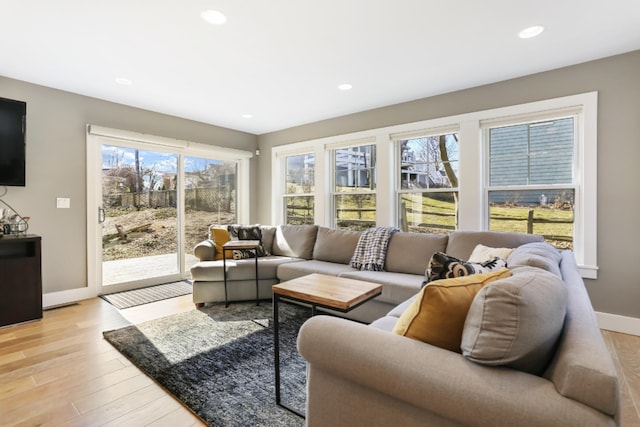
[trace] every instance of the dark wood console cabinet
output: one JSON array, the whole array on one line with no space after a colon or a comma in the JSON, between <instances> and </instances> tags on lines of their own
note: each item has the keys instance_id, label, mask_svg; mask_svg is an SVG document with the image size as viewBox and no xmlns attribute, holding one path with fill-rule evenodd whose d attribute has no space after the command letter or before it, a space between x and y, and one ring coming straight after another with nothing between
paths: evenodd
<instances>
[{"instance_id":1,"label":"dark wood console cabinet","mask_svg":"<svg viewBox=\"0 0 640 427\"><path fill-rule=\"evenodd\" d=\"M0 327L42 318L42 289L41 266L41 237L34 235L19 236L5 235L0 240Z\"/></svg>"}]
</instances>

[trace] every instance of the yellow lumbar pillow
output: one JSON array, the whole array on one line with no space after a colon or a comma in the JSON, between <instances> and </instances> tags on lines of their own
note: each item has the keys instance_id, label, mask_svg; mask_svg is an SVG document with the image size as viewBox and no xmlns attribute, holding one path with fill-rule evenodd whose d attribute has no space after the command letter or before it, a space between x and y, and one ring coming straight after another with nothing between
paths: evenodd
<instances>
[{"instance_id":1,"label":"yellow lumbar pillow","mask_svg":"<svg viewBox=\"0 0 640 427\"><path fill-rule=\"evenodd\" d=\"M230 241L230 236L228 231L226 227L216 227L212 226L210 229L210 238L214 241L215 247L215 260L223 260L223 250L222 246L226 243Z\"/></svg>"},{"instance_id":2,"label":"yellow lumbar pillow","mask_svg":"<svg viewBox=\"0 0 640 427\"><path fill-rule=\"evenodd\" d=\"M484 286L491 282L511 276L511 272L505 267L497 271L434 281L425 286L410 305L400 317L393 329L394 333L425 342L442 348L461 353L460 348L465 319L475 296Z\"/></svg>"}]
</instances>

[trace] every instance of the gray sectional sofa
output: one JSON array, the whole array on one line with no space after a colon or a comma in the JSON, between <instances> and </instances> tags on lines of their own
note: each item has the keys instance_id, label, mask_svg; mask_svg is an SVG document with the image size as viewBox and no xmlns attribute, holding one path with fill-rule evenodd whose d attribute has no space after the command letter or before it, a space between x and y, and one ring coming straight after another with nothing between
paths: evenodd
<instances>
[{"instance_id":1,"label":"gray sectional sofa","mask_svg":"<svg viewBox=\"0 0 640 427\"><path fill-rule=\"evenodd\" d=\"M509 246L514 247L525 243L542 240L541 236L516 233L455 231L447 235L398 232L392 235L388 246L384 271L362 271L352 268L349 264L359 239L360 232L333 229L314 225L287 225L271 226L261 225L263 246L271 255L258 258L259 298L271 299L271 285L313 273L319 273L383 284L382 294L372 301L343 316L363 322L369 323L385 315L396 306L416 294L421 288L431 256L436 252L443 252L465 260L478 243L494 247ZM196 245L194 253L200 261L191 268L193 283L193 300L196 305L224 301L223 262L215 259L215 245L210 238ZM227 260L228 297L230 301L255 300L255 274L254 259Z\"/></svg>"},{"instance_id":2,"label":"gray sectional sofa","mask_svg":"<svg viewBox=\"0 0 640 427\"><path fill-rule=\"evenodd\" d=\"M304 323L298 337L298 351L308 361L306 425L311 426L549 426L619 426L620 397L616 371L597 324L594 312L572 253L553 249L538 236L514 233L453 231L448 236L397 232L389 242L384 271L362 271L351 268L349 262L358 241L359 233L314 226L262 226L264 246L272 255L259 259L260 297L269 299L271 284L312 273L321 273L376 282L383 285L383 294L349 314L351 318L318 315ZM512 276L487 284L474 298L465 320L460 353L391 332L398 321L419 296L431 256L437 251L467 260L477 244L495 247L516 248L506 260ZM212 261L216 252L210 240L196 246L195 253L202 261L192 268L194 283L193 299L196 304L224 300L221 261ZM255 298L254 259L234 260L228 271L230 299L250 300Z\"/></svg>"},{"instance_id":3,"label":"gray sectional sofa","mask_svg":"<svg viewBox=\"0 0 640 427\"><path fill-rule=\"evenodd\" d=\"M618 380L614 364L601 335L592 307L572 253L568 251L560 252L543 243L529 243L516 248L506 261L513 276L487 284L474 298L464 323L460 353L448 350L390 332L416 297L409 299L369 325L365 325L332 316L317 316L304 323L298 335L298 350L307 361L307 426L470 426L508 426L547 427L620 426L620 401Z\"/></svg>"}]
</instances>

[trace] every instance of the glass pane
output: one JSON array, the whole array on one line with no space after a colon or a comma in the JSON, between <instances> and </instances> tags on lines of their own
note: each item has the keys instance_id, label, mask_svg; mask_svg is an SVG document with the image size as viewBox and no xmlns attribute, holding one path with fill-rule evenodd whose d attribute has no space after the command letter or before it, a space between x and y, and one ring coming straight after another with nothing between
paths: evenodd
<instances>
[{"instance_id":1,"label":"glass pane","mask_svg":"<svg viewBox=\"0 0 640 427\"><path fill-rule=\"evenodd\" d=\"M315 169L315 154L303 154L299 155L286 157L286 194L290 194L311 193L315 191L315 179L314 175Z\"/></svg>"},{"instance_id":2,"label":"glass pane","mask_svg":"<svg viewBox=\"0 0 640 427\"><path fill-rule=\"evenodd\" d=\"M490 129L490 186L558 184L572 184L573 174L574 118L562 119Z\"/></svg>"},{"instance_id":3,"label":"glass pane","mask_svg":"<svg viewBox=\"0 0 640 427\"><path fill-rule=\"evenodd\" d=\"M285 224L294 225L314 224L314 196L288 196L284 198L285 202Z\"/></svg>"},{"instance_id":4,"label":"glass pane","mask_svg":"<svg viewBox=\"0 0 640 427\"><path fill-rule=\"evenodd\" d=\"M341 229L362 230L376 226L376 198L375 194L342 194L335 196L336 216L335 222L335 227Z\"/></svg>"},{"instance_id":5,"label":"glass pane","mask_svg":"<svg viewBox=\"0 0 640 427\"><path fill-rule=\"evenodd\" d=\"M447 134L403 140L399 142L401 163L400 168L400 181L402 189L421 188L458 188L458 134Z\"/></svg>"},{"instance_id":6,"label":"glass pane","mask_svg":"<svg viewBox=\"0 0 640 427\"><path fill-rule=\"evenodd\" d=\"M400 212L401 230L422 233L428 233L445 234L457 228L457 192L430 192L428 193L406 193L401 195Z\"/></svg>"},{"instance_id":7,"label":"glass pane","mask_svg":"<svg viewBox=\"0 0 640 427\"><path fill-rule=\"evenodd\" d=\"M573 249L574 219L574 190L531 190L527 191L489 191L489 210L490 220L489 229L497 231L510 231L533 234L539 234L544 236L546 241L559 248L566 249Z\"/></svg>"},{"instance_id":8,"label":"glass pane","mask_svg":"<svg viewBox=\"0 0 640 427\"><path fill-rule=\"evenodd\" d=\"M207 237L208 226L212 224L233 224L237 222L236 202L237 198L236 188L237 170L237 163L196 157L185 157L185 237L184 252L186 256L186 266L187 272L193 263L197 261L193 255L193 249L196 244Z\"/></svg>"},{"instance_id":9,"label":"glass pane","mask_svg":"<svg viewBox=\"0 0 640 427\"><path fill-rule=\"evenodd\" d=\"M375 184L376 174L375 170L376 164L376 154L375 145L342 148L335 150L335 192L345 192L360 191L363 189L375 190Z\"/></svg>"},{"instance_id":10,"label":"glass pane","mask_svg":"<svg viewBox=\"0 0 640 427\"><path fill-rule=\"evenodd\" d=\"M102 188L105 217L102 234L103 285L106 286L149 279L178 273L177 201L176 188L178 155L116 146L102 145Z\"/></svg>"}]
</instances>

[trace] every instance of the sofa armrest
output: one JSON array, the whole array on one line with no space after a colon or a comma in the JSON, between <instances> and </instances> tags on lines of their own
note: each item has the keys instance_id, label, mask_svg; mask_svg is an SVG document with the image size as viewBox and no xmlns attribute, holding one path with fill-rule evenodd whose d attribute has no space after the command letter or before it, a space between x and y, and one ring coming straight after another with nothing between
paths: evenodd
<instances>
[{"instance_id":1,"label":"sofa armrest","mask_svg":"<svg viewBox=\"0 0 640 427\"><path fill-rule=\"evenodd\" d=\"M388 332L344 319L328 316L316 316L304 323L298 335L298 350L307 361L313 374L308 377L309 399L322 394L327 402L308 402L307 406L331 417L330 412L349 411L358 418L358 424L368 417L375 417L375 411L384 411L391 414L398 409L398 400L440 418L466 425L543 425L547 426L600 425L615 425L613 419L592 408L560 395L551 382L543 378L507 368L482 366L466 360L462 355ZM364 388L381 397L371 407L379 407L373 411L366 407L351 407L352 401L341 408L339 387L351 387L355 390ZM319 375L324 377L320 386L330 384L332 389L320 394L315 389L314 379ZM336 414L334 420L346 419L343 414Z\"/></svg>"},{"instance_id":2,"label":"sofa armrest","mask_svg":"<svg viewBox=\"0 0 640 427\"><path fill-rule=\"evenodd\" d=\"M197 244L194 248L194 255L201 261L211 261L215 260L216 250L214 240L208 239Z\"/></svg>"}]
</instances>

